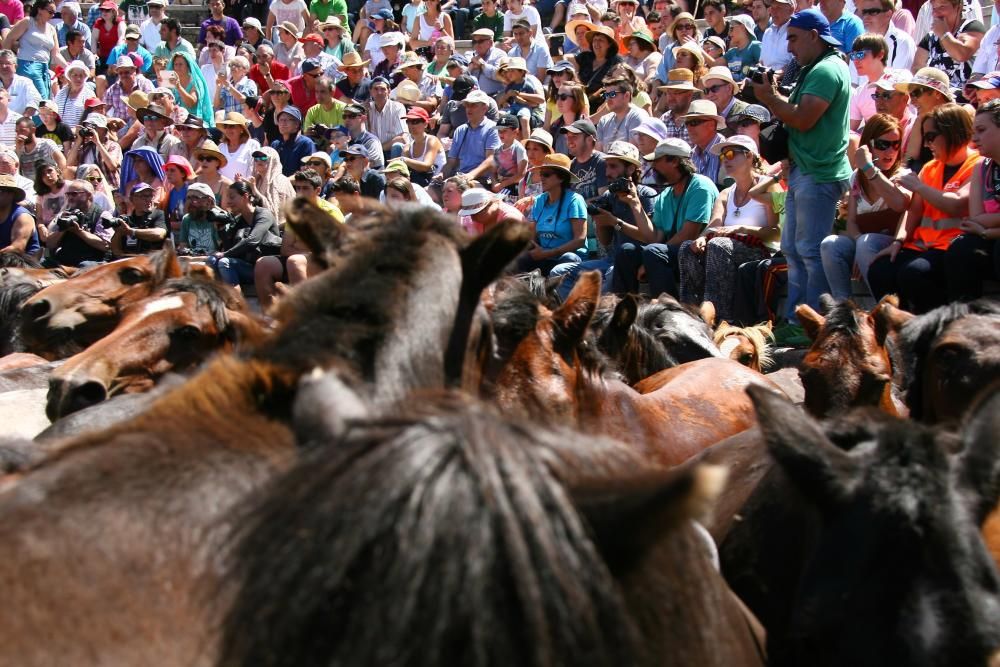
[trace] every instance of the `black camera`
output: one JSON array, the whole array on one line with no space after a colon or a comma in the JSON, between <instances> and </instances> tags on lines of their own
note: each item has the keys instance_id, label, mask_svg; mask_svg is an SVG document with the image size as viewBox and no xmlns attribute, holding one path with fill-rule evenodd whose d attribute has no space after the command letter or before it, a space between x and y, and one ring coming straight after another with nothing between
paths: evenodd
<instances>
[{"instance_id":1,"label":"black camera","mask_svg":"<svg viewBox=\"0 0 1000 667\"><path fill-rule=\"evenodd\" d=\"M79 134L81 138L92 138L95 134L95 130L88 127L84 126L79 129Z\"/></svg>"},{"instance_id":2,"label":"black camera","mask_svg":"<svg viewBox=\"0 0 1000 667\"><path fill-rule=\"evenodd\" d=\"M748 71L747 77L753 82L757 84L770 84L774 82L776 74L775 70L762 65L758 65Z\"/></svg>"},{"instance_id":3,"label":"black camera","mask_svg":"<svg viewBox=\"0 0 1000 667\"><path fill-rule=\"evenodd\" d=\"M56 217L55 222L59 231L65 231L75 224L82 227L82 222L84 214L80 209L70 209L61 213Z\"/></svg>"},{"instance_id":4,"label":"black camera","mask_svg":"<svg viewBox=\"0 0 1000 667\"><path fill-rule=\"evenodd\" d=\"M206 220L214 224L218 224L227 225L235 222L235 218L228 212L221 208L216 206L209 210L206 214Z\"/></svg>"},{"instance_id":5,"label":"black camera","mask_svg":"<svg viewBox=\"0 0 1000 667\"><path fill-rule=\"evenodd\" d=\"M613 194L629 192L631 180L626 177L621 177L610 183L608 187L608 191Z\"/></svg>"},{"instance_id":6,"label":"black camera","mask_svg":"<svg viewBox=\"0 0 1000 667\"><path fill-rule=\"evenodd\" d=\"M103 221L103 226L108 229L115 229L119 228L123 224L128 224L128 218L125 216L120 216L115 218L111 218Z\"/></svg>"}]
</instances>

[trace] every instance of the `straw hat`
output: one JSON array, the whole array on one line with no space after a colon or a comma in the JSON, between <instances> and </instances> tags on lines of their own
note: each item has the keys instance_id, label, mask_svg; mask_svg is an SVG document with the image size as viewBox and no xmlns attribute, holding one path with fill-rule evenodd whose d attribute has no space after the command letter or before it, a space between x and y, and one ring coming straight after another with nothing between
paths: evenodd
<instances>
[{"instance_id":1,"label":"straw hat","mask_svg":"<svg viewBox=\"0 0 1000 667\"><path fill-rule=\"evenodd\" d=\"M418 85L408 79L404 79L396 88L392 90L390 97L400 102L407 103L413 103L418 102L421 98L421 93Z\"/></svg>"},{"instance_id":2,"label":"straw hat","mask_svg":"<svg viewBox=\"0 0 1000 667\"><path fill-rule=\"evenodd\" d=\"M16 179L11 175L0 175L0 190L14 193L14 202L20 202L26 198L26 193L17 183Z\"/></svg>"},{"instance_id":3,"label":"straw hat","mask_svg":"<svg viewBox=\"0 0 1000 667\"><path fill-rule=\"evenodd\" d=\"M576 36L577 28L582 27L580 26L587 28L588 33L596 29L598 26L587 20L574 20L568 22L565 27L565 38L575 45L582 46L576 42Z\"/></svg>"},{"instance_id":4,"label":"straw hat","mask_svg":"<svg viewBox=\"0 0 1000 667\"><path fill-rule=\"evenodd\" d=\"M228 159L219 149L218 145L214 142L210 140L206 140L201 146L194 150L194 154L197 159L205 155L216 158L220 161L220 167L225 167L228 163Z\"/></svg>"},{"instance_id":5,"label":"straw hat","mask_svg":"<svg viewBox=\"0 0 1000 667\"><path fill-rule=\"evenodd\" d=\"M693 83L693 73L688 69L684 68L670 69L667 76L668 80L666 85L657 87L660 90L692 91L698 91L697 87Z\"/></svg>"},{"instance_id":6,"label":"straw hat","mask_svg":"<svg viewBox=\"0 0 1000 667\"><path fill-rule=\"evenodd\" d=\"M301 36L301 32L295 24L289 21L285 21L278 25L279 29L284 30L288 32L294 36L298 40Z\"/></svg>"},{"instance_id":7,"label":"straw hat","mask_svg":"<svg viewBox=\"0 0 1000 667\"><path fill-rule=\"evenodd\" d=\"M599 26L596 26L591 30L586 33L585 38L589 44L591 44L595 35L602 35L609 39L612 47L616 47L617 43L615 32L612 28L603 25Z\"/></svg>"},{"instance_id":8,"label":"straw hat","mask_svg":"<svg viewBox=\"0 0 1000 667\"><path fill-rule=\"evenodd\" d=\"M340 68L343 69L353 67L362 67L367 65L372 61L368 60L362 60L361 56L354 50L343 55Z\"/></svg>"},{"instance_id":9,"label":"straw hat","mask_svg":"<svg viewBox=\"0 0 1000 667\"><path fill-rule=\"evenodd\" d=\"M613 141L605 152L605 158L614 158L632 164L637 167L642 167L639 150L636 146L628 142L622 141Z\"/></svg>"},{"instance_id":10,"label":"straw hat","mask_svg":"<svg viewBox=\"0 0 1000 667\"><path fill-rule=\"evenodd\" d=\"M924 67L917 71L910 82L906 83L899 83L895 85L895 89L901 92L910 93L918 86L939 92L943 95L950 101L954 101L954 96L951 90L950 81L947 74L941 71L931 67Z\"/></svg>"},{"instance_id":11,"label":"straw hat","mask_svg":"<svg viewBox=\"0 0 1000 667\"><path fill-rule=\"evenodd\" d=\"M414 51L406 51L401 60L394 70L395 72L399 72L406 68L414 66L424 68L428 63Z\"/></svg>"},{"instance_id":12,"label":"straw hat","mask_svg":"<svg viewBox=\"0 0 1000 667\"><path fill-rule=\"evenodd\" d=\"M704 66L706 62L706 55L703 49L697 44L693 42L690 42L673 48L672 51L676 62L679 52L687 52L694 56L700 66Z\"/></svg>"},{"instance_id":13,"label":"straw hat","mask_svg":"<svg viewBox=\"0 0 1000 667\"><path fill-rule=\"evenodd\" d=\"M216 121L216 125L220 127L225 126L232 126L239 127L246 136L250 136L248 125L248 121L245 116L238 112L227 112L223 118Z\"/></svg>"},{"instance_id":14,"label":"straw hat","mask_svg":"<svg viewBox=\"0 0 1000 667\"><path fill-rule=\"evenodd\" d=\"M716 105L709 100L702 99L700 100L694 100L690 103L689 108L687 113L679 117L680 120L711 118L716 120L716 129L725 129L727 120L718 114Z\"/></svg>"},{"instance_id":15,"label":"straw hat","mask_svg":"<svg viewBox=\"0 0 1000 667\"><path fill-rule=\"evenodd\" d=\"M555 153L545 156L539 166L531 168L529 171L537 171L545 169L555 169L560 170L570 176L570 183L576 183L580 180L577 176L573 174L570 168L571 160L567 155Z\"/></svg>"},{"instance_id":16,"label":"straw hat","mask_svg":"<svg viewBox=\"0 0 1000 667\"><path fill-rule=\"evenodd\" d=\"M528 70L525 59L520 57L505 57L501 62L497 68L498 71L507 69L518 70L527 72Z\"/></svg>"}]
</instances>

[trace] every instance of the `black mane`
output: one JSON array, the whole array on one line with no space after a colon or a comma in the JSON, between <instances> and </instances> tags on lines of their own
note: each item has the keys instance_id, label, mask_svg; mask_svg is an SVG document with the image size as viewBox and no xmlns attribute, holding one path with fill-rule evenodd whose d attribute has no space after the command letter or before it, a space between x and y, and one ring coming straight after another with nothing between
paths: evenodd
<instances>
[{"instance_id":1,"label":"black mane","mask_svg":"<svg viewBox=\"0 0 1000 667\"><path fill-rule=\"evenodd\" d=\"M246 303L228 286L217 280L195 274L168 280L154 296L158 297L181 293L190 293L195 295L198 307L207 307L211 312L216 328L220 331L225 331L229 326L231 320L227 311L246 312L247 308Z\"/></svg>"},{"instance_id":2,"label":"black mane","mask_svg":"<svg viewBox=\"0 0 1000 667\"><path fill-rule=\"evenodd\" d=\"M0 268L32 268L37 269L44 268L41 263L28 254L21 252L6 252L0 254Z\"/></svg>"},{"instance_id":3,"label":"black mane","mask_svg":"<svg viewBox=\"0 0 1000 667\"><path fill-rule=\"evenodd\" d=\"M826 312L825 317L824 329L830 333L837 332L841 332L850 335L855 335L860 333L860 326L856 314L859 309L853 301L849 300L843 300L835 304Z\"/></svg>"}]
</instances>

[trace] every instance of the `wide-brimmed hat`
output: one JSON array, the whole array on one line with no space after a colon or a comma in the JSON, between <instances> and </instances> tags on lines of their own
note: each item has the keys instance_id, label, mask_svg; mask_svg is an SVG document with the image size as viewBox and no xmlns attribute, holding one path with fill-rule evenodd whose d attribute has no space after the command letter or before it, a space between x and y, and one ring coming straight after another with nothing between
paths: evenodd
<instances>
[{"instance_id":1,"label":"wide-brimmed hat","mask_svg":"<svg viewBox=\"0 0 1000 667\"><path fill-rule=\"evenodd\" d=\"M630 132L633 134L643 134L652 138L659 142L668 137L668 131L663 121L659 119L651 117L646 117Z\"/></svg>"},{"instance_id":2,"label":"wide-brimmed hat","mask_svg":"<svg viewBox=\"0 0 1000 667\"><path fill-rule=\"evenodd\" d=\"M540 165L531 168L529 171L538 171L544 169L557 169L562 171L570 177L570 182L575 183L580 180L577 176L573 174L570 168L571 160L568 155L553 153L544 157Z\"/></svg>"},{"instance_id":3,"label":"wide-brimmed hat","mask_svg":"<svg viewBox=\"0 0 1000 667\"><path fill-rule=\"evenodd\" d=\"M617 41L615 31L609 27L601 25L602 26L596 26L587 32L585 36L588 44L592 44L594 36L598 35L602 35L609 39L613 49L617 49Z\"/></svg>"},{"instance_id":4,"label":"wide-brimmed hat","mask_svg":"<svg viewBox=\"0 0 1000 667\"><path fill-rule=\"evenodd\" d=\"M188 159L179 155L173 155L168 158L164 164L164 169L169 166L173 166L184 172L187 178L191 178L194 174L194 170Z\"/></svg>"},{"instance_id":5,"label":"wide-brimmed hat","mask_svg":"<svg viewBox=\"0 0 1000 667\"><path fill-rule=\"evenodd\" d=\"M652 34L645 30L635 30L635 31L624 39L625 44L628 45L631 40L638 40L644 42L649 45L652 49L657 50L657 44Z\"/></svg>"},{"instance_id":6,"label":"wide-brimmed hat","mask_svg":"<svg viewBox=\"0 0 1000 667\"><path fill-rule=\"evenodd\" d=\"M917 71L909 83L900 83L895 85L896 90L910 94L915 87L919 86L937 91L946 97L950 101L954 101L954 96L951 90L950 81L946 73L935 68L929 67L924 67Z\"/></svg>"},{"instance_id":7,"label":"wide-brimmed hat","mask_svg":"<svg viewBox=\"0 0 1000 667\"><path fill-rule=\"evenodd\" d=\"M418 85L409 79L404 79L400 84L393 89L389 98L405 103L414 103L419 101L422 96Z\"/></svg>"},{"instance_id":8,"label":"wide-brimmed hat","mask_svg":"<svg viewBox=\"0 0 1000 667\"><path fill-rule=\"evenodd\" d=\"M677 138L667 138L660 142L656 147L653 153L641 156L645 161L653 161L665 157L673 157L690 158L692 150L690 145L684 140Z\"/></svg>"},{"instance_id":9,"label":"wide-brimmed hat","mask_svg":"<svg viewBox=\"0 0 1000 667\"><path fill-rule=\"evenodd\" d=\"M123 54L116 60L115 66L117 70L126 69L138 69L135 63L129 55Z\"/></svg>"},{"instance_id":10,"label":"wide-brimmed hat","mask_svg":"<svg viewBox=\"0 0 1000 667\"><path fill-rule=\"evenodd\" d=\"M640 153L636 146L628 142L619 140L611 143L605 151L605 158L612 158L622 160L638 167L642 166Z\"/></svg>"},{"instance_id":11,"label":"wide-brimmed hat","mask_svg":"<svg viewBox=\"0 0 1000 667\"><path fill-rule=\"evenodd\" d=\"M570 61L562 60L557 62L551 67L546 70L547 75L551 75L568 71L574 71L575 69Z\"/></svg>"},{"instance_id":12,"label":"wide-brimmed hat","mask_svg":"<svg viewBox=\"0 0 1000 667\"><path fill-rule=\"evenodd\" d=\"M745 29L749 36L751 41L756 39L755 27L756 28L753 18L745 14L738 14L729 17L730 26L735 25L739 25Z\"/></svg>"},{"instance_id":13,"label":"wide-brimmed hat","mask_svg":"<svg viewBox=\"0 0 1000 667\"><path fill-rule=\"evenodd\" d=\"M424 59L414 51L407 51L404 55L394 71L397 72L409 67L419 67L424 68L427 64L426 60Z\"/></svg>"},{"instance_id":14,"label":"wide-brimmed hat","mask_svg":"<svg viewBox=\"0 0 1000 667\"><path fill-rule=\"evenodd\" d=\"M746 150L755 156L759 156L759 150L756 143L751 137L744 135L735 135L719 143L710 148L710 153L717 156L721 154L726 148L737 148Z\"/></svg>"},{"instance_id":15,"label":"wide-brimmed hat","mask_svg":"<svg viewBox=\"0 0 1000 667\"><path fill-rule=\"evenodd\" d=\"M531 133L528 139L525 140L525 143L533 142L538 144L545 148L550 153L554 151L552 135L547 131L541 128L535 128Z\"/></svg>"},{"instance_id":16,"label":"wide-brimmed hat","mask_svg":"<svg viewBox=\"0 0 1000 667\"><path fill-rule=\"evenodd\" d=\"M389 46L396 46L400 48L404 47L406 43L406 38L402 33L395 31L388 32L381 35L379 43L379 48L385 48Z\"/></svg>"},{"instance_id":17,"label":"wide-brimmed hat","mask_svg":"<svg viewBox=\"0 0 1000 667\"><path fill-rule=\"evenodd\" d=\"M216 126L235 126L240 128L249 136L248 120L243 114L236 112L227 112L224 117L216 121Z\"/></svg>"},{"instance_id":18,"label":"wide-brimmed hat","mask_svg":"<svg viewBox=\"0 0 1000 667\"><path fill-rule=\"evenodd\" d=\"M18 185L14 175L0 175L0 190L14 193L14 202L20 202L26 198L26 191Z\"/></svg>"},{"instance_id":19,"label":"wide-brimmed hat","mask_svg":"<svg viewBox=\"0 0 1000 667\"><path fill-rule=\"evenodd\" d=\"M78 60L74 60L67 65L64 70L64 75L68 77L70 73L75 70L81 70L84 74L89 75L90 70L84 63Z\"/></svg>"},{"instance_id":20,"label":"wide-brimmed hat","mask_svg":"<svg viewBox=\"0 0 1000 667\"><path fill-rule=\"evenodd\" d=\"M297 41L301 36L301 31L295 24L290 21L284 21L278 25L278 28L286 31L293 35Z\"/></svg>"},{"instance_id":21,"label":"wide-brimmed hat","mask_svg":"<svg viewBox=\"0 0 1000 667\"><path fill-rule=\"evenodd\" d=\"M99 113L90 113L81 123L81 125L90 125L96 128L100 128L107 129L108 118L104 115Z\"/></svg>"},{"instance_id":22,"label":"wide-brimmed hat","mask_svg":"<svg viewBox=\"0 0 1000 667\"><path fill-rule=\"evenodd\" d=\"M136 110L141 121L145 115L154 115L168 122L168 124L172 124L173 120L164 107L157 104L147 104L147 106Z\"/></svg>"},{"instance_id":23,"label":"wide-brimmed hat","mask_svg":"<svg viewBox=\"0 0 1000 667\"><path fill-rule=\"evenodd\" d=\"M670 28L669 33L671 38L676 41L676 27L680 22L685 20L689 21L697 27L697 23L695 18L690 12L680 12L675 18Z\"/></svg>"},{"instance_id":24,"label":"wide-brimmed hat","mask_svg":"<svg viewBox=\"0 0 1000 667\"><path fill-rule=\"evenodd\" d=\"M340 69L355 67L362 67L367 65L372 61L368 60L362 60L362 57L356 51L350 51L352 52L345 53L341 61Z\"/></svg>"},{"instance_id":25,"label":"wide-brimmed hat","mask_svg":"<svg viewBox=\"0 0 1000 667\"><path fill-rule=\"evenodd\" d=\"M203 119L193 114L188 114L186 118L180 122L174 124L176 128L188 128L200 130L207 132L209 128Z\"/></svg>"},{"instance_id":26,"label":"wide-brimmed hat","mask_svg":"<svg viewBox=\"0 0 1000 667\"><path fill-rule=\"evenodd\" d=\"M704 65L708 56L701 47L695 42L689 42L673 48L672 51L676 62L679 52L686 51L693 55L700 65Z\"/></svg>"},{"instance_id":27,"label":"wide-brimmed hat","mask_svg":"<svg viewBox=\"0 0 1000 667\"><path fill-rule=\"evenodd\" d=\"M587 34L599 27L587 20L571 20L565 26L565 39L569 41L573 44L579 47L581 45L576 42L576 36L577 28L582 26L587 28Z\"/></svg>"},{"instance_id":28,"label":"wide-brimmed hat","mask_svg":"<svg viewBox=\"0 0 1000 667\"><path fill-rule=\"evenodd\" d=\"M507 57L502 59L497 68L497 71L510 69L511 70L518 70L526 72L528 71L527 65L525 59L520 57Z\"/></svg>"},{"instance_id":29,"label":"wide-brimmed hat","mask_svg":"<svg viewBox=\"0 0 1000 667\"><path fill-rule=\"evenodd\" d=\"M325 21L321 22L317 27L322 31L331 27L338 29L343 33L346 30L339 17L337 16L331 16Z\"/></svg>"},{"instance_id":30,"label":"wide-brimmed hat","mask_svg":"<svg viewBox=\"0 0 1000 667\"><path fill-rule=\"evenodd\" d=\"M469 216L477 214L484 209L490 204L499 199L497 195L483 188L470 188L463 192L461 196L461 208L458 213L459 216Z\"/></svg>"},{"instance_id":31,"label":"wide-brimmed hat","mask_svg":"<svg viewBox=\"0 0 1000 667\"><path fill-rule=\"evenodd\" d=\"M732 76L732 74L728 67L722 66L717 66L709 69L707 73L701 77L701 81L700 82L703 87L707 86L707 81L712 80L720 80L735 85L736 83Z\"/></svg>"},{"instance_id":32,"label":"wide-brimmed hat","mask_svg":"<svg viewBox=\"0 0 1000 667\"><path fill-rule=\"evenodd\" d=\"M691 70L684 68L678 68L669 70L667 78L668 80L666 84L657 88L661 90L667 89L681 91L696 91L699 89L693 84L694 76Z\"/></svg>"},{"instance_id":33,"label":"wide-brimmed hat","mask_svg":"<svg viewBox=\"0 0 1000 667\"><path fill-rule=\"evenodd\" d=\"M220 162L220 167L225 167L228 163L228 159L219 149L218 145L214 142L210 140L206 140L204 143L193 151L195 157L199 158L205 155L217 158Z\"/></svg>"},{"instance_id":34,"label":"wide-brimmed hat","mask_svg":"<svg viewBox=\"0 0 1000 667\"><path fill-rule=\"evenodd\" d=\"M689 119L697 119L708 118L715 119L717 129L723 129L727 126L725 118L719 115L715 104L709 100L702 99L700 100L694 100L690 103L689 108L687 113L679 117L680 120L685 121Z\"/></svg>"}]
</instances>

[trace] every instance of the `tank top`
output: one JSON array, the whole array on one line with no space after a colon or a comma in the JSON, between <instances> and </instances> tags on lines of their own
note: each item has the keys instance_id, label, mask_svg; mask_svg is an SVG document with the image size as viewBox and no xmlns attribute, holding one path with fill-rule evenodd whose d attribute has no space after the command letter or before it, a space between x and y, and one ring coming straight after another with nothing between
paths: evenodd
<instances>
[{"instance_id":1,"label":"tank top","mask_svg":"<svg viewBox=\"0 0 1000 667\"><path fill-rule=\"evenodd\" d=\"M17 58L24 61L49 63L52 49L56 46L54 28L50 34L48 23L44 29L39 29L35 20L30 19L25 33L20 37Z\"/></svg>"},{"instance_id":2,"label":"tank top","mask_svg":"<svg viewBox=\"0 0 1000 667\"><path fill-rule=\"evenodd\" d=\"M419 41L431 41L440 37L444 32L434 24L428 25L425 21L425 14L421 14L417 17L419 28ZM437 20L441 20L440 14Z\"/></svg>"},{"instance_id":3,"label":"tank top","mask_svg":"<svg viewBox=\"0 0 1000 667\"><path fill-rule=\"evenodd\" d=\"M11 242L13 222L19 215L26 214L31 215L24 207L13 205L10 215L0 224L0 248L9 246ZM38 237L37 229L33 224L31 234L26 244L25 253L31 255L37 254L41 248Z\"/></svg>"},{"instance_id":4,"label":"tank top","mask_svg":"<svg viewBox=\"0 0 1000 667\"><path fill-rule=\"evenodd\" d=\"M94 29L98 34L98 41L97 39L98 50L97 54L101 60L107 60L108 56L112 50L118 43L118 27L119 23L117 20L110 28L106 28L106 23L103 19L94 24Z\"/></svg>"},{"instance_id":5,"label":"tank top","mask_svg":"<svg viewBox=\"0 0 1000 667\"><path fill-rule=\"evenodd\" d=\"M766 210L763 204L751 197L741 206L737 207L735 203L736 195L736 186L731 186L731 192L726 204L726 216L723 224L727 226L734 225L741 225L755 227L764 227L768 226Z\"/></svg>"},{"instance_id":6,"label":"tank top","mask_svg":"<svg viewBox=\"0 0 1000 667\"><path fill-rule=\"evenodd\" d=\"M438 151L433 164L433 173L439 173L446 162L445 152L443 149ZM408 149L409 154L408 157L415 160L422 160L426 154L428 142L427 135L425 135L424 146L424 150L421 155L417 156L413 154L413 143L411 142Z\"/></svg>"}]
</instances>

